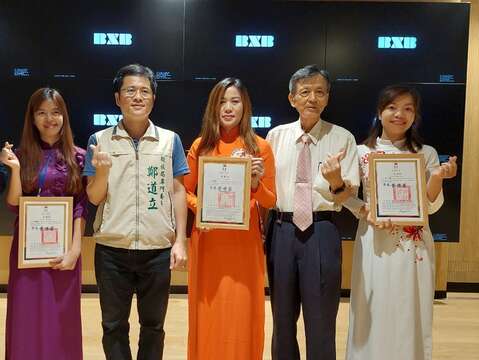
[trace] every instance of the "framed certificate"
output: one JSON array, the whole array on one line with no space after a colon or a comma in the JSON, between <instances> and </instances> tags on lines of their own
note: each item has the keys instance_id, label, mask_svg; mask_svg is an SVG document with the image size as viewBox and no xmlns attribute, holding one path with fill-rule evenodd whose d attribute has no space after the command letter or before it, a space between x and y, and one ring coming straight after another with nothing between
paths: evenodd
<instances>
[{"instance_id":1,"label":"framed certificate","mask_svg":"<svg viewBox=\"0 0 479 360\"><path fill-rule=\"evenodd\" d=\"M249 230L250 206L251 180L251 158L221 157L210 157L200 156L199 161L199 172L197 198L198 197L196 223L196 227L219 229L228 229Z\"/></svg>"},{"instance_id":2,"label":"framed certificate","mask_svg":"<svg viewBox=\"0 0 479 360\"><path fill-rule=\"evenodd\" d=\"M66 253L71 246L72 238L72 229L73 197L21 197L19 205L19 231L18 268L31 268L50 267L49 261Z\"/></svg>"},{"instance_id":3,"label":"framed certificate","mask_svg":"<svg viewBox=\"0 0 479 360\"><path fill-rule=\"evenodd\" d=\"M371 153L369 156L369 178L371 194L371 203L370 210L373 221L386 221L391 220L392 223L398 225L410 225L423 226L428 224L425 170L424 159L422 154L381 154Z\"/></svg>"}]
</instances>

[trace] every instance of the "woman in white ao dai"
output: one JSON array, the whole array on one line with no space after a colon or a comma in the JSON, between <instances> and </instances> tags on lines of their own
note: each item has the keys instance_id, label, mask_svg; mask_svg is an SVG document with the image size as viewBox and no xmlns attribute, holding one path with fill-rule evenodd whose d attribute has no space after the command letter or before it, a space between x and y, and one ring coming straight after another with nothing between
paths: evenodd
<instances>
[{"instance_id":1,"label":"woman in white ao dai","mask_svg":"<svg viewBox=\"0 0 479 360\"><path fill-rule=\"evenodd\" d=\"M448 162L440 165L436 151L433 147L422 144L416 130L419 117L419 95L414 89L404 86L389 86L380 93L377 109L378 116L364 144L358 146L360 173L363 189L363 200L352 198L345 205L360 219L356 236L353 259L349 327L346 360L432 360L432 316L435 285L434 263L434 243L429 227L406 226L402 227L385 224L371 224L368 220L369 187L368 172L368 157L371 152L390 153L407 153L416 152L425 155L428 207L429 214L436 212L443 204L442 179L454 177L456 173L456 157L451 157Z\"/></svg>"}]
</instances>

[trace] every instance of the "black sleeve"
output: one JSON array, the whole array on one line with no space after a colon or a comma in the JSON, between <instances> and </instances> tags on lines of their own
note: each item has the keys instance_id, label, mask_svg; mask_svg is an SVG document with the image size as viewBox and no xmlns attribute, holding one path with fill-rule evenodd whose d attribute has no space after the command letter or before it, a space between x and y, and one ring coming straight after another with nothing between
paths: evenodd
<instances>
[{"instance_id":1,"label":"black sleeve","mask_svg":"<svg viewBox=\"0 0 479 360\"><path fill-rule=\"evenodd\" d=\"M0 195L5 190L7 182L7 175L8 175L6 167L2 164L0 164Z\"/></svg>"}]
</instances>

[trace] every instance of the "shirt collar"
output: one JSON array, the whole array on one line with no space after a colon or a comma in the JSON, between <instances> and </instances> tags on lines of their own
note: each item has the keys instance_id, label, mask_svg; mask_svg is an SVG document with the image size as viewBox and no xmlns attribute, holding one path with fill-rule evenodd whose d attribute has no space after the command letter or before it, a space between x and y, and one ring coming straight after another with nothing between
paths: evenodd
<instances>
[{"instance_id":1,"label":"shirt collar","mask_svg":"<svg viewBox=\"0 0 479 360\"><path fill-rule=\"evenodd\" d=\"M319 120L313 127L307 135L310 137L311 141L315 146L319 141L322 128L322 119L319 119ZM300 142L302 135L306 132L301 128L301 124L300 119L294 123L294 134L296 141L296 142Z\"/></svg>"},{"instance_id":2,"label":"shirt collar","mask_svg":"<svg viewBox=\"0 0 479 360\"><path fill-rule=\"evenodd\" d=\"M159 139L159 135L158 130L155 125L150 121L152 120L148 120L149 124L149 125L146 131L142 137L143 138L150 138L154 139L158 141ZM119 137L131 138L131 137L126 130L123 124L123 118L114 128L113 130L112 137L118 136Z\"/></svg>"},{"instance_id":3,"label":"shirt collar","mask_svg":"<svg viewBox=\"0 0 479 360\"><path fill-rule=\"evenodd\" d=\"M240 134L240 129L239 125L227 132L223 130L223 129L220 125L220 136L221 140L227 143L229 143L233 142L237 139Z\"/></svg>"},{"instance_id":4,"label":"shirt collar","mask_svg":"<svg viewBox=\"0 0 479 360\"><path fill-rule=\"evenodd\" d=\"M56 141L55 143L51 145L48 143L40 139L40 145L41 149L45 150L49 150L57 148L61 147L60 146L60 140Z\"/></svg>"},{"instance_id":5,"label":"shirt collar","mask_svg":"<svg viewBox=\"0 0 479 360\"><path fill-rule=\"evenodd\" d=\"M405 138L400 140L394 141L383 139L381 137L377 137L376 142L378 143L376 144L393 146L399 148L401 148L405 146L406 140Z\"/></svg>"}]
</instances>

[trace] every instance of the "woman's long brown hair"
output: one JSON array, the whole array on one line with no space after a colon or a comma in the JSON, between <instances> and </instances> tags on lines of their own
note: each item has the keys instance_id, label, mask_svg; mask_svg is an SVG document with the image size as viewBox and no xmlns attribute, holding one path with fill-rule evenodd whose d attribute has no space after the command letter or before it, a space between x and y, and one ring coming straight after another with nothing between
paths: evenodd
<instances>
[{"instance_id":1,"label":"woman's long brown hair","mask_svg":"<svg viewBox=\"0 0 479 360\"><path fill-rule=\"evenodd\" d=\"M37 186L38 176L43 158L40 133L34 123L34 115L44 101L51 100L59 109L63 117L63 125L60 131L60 138L57 144L58 149L57 154L57 159L65 162L68 169L68 177L66 190L68 194L75 194L81 191L82 185L80 170L75 158L75 147L66 105L64 99L57 90L50 88L40 88L33 93L30 98L27 107L20 146L20 155L21 173L22 189L24 193L31 193L35 191Z\"/></svg>"},{"instance_id":2,"label":"woman's long brown hair","mask_svg":"<svg viewBox=\"0 0 479 360\"><path fill-rule=\"evenodd\" d=\"M250 99L246 88L240 80L236 78L225 78L216 84L210 93L208 101L203 118L202 127L200 134L201 139L198 148L198 154L204 155L212 151L217 145L220 139L220 104L226 89L232 86L236 87L240 93L243 106L243 115L239 125L239 133L249 154L256 155L259 153L259 149L254 132L251 126L252 107Z\"/></svg>"}]
</instances>

